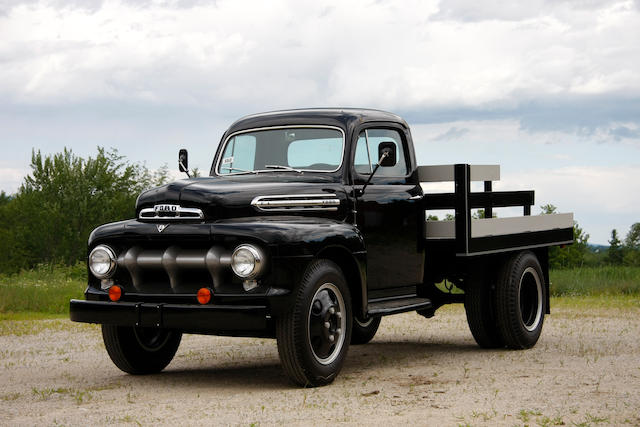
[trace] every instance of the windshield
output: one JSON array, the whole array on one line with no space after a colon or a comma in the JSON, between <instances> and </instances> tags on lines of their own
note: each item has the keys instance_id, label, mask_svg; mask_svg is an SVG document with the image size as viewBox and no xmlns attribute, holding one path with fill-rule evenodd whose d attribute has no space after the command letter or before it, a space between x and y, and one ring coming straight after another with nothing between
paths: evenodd
<instances>
[{"instance_id":1,"label":"windshield","mask_svg":"<svg viewBox=\"0 0 640 427\"><path fill-rule=\"evenodd\" d=\"M300 173L304 171L325 172L337 171L340 167L343 159L344 135L340 129L325 127L300 127L270 128L239 133L228 137L215 171L220 175L266 172L289 172Z\"/></svg>"}]
</instances>

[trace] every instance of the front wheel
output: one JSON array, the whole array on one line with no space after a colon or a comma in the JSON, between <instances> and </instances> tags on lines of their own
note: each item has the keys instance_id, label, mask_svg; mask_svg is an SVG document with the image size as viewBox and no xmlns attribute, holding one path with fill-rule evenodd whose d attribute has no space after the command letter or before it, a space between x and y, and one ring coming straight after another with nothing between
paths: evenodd
<instances>
[{"instance_id":1,"label":"front wheel","mask_svg":"<svg viewBox=\"0 0 640 427\"><path fill-rule=\"evenodd\" d=\"M321 386L332 382L340 371L346 357L351 336L352 319L350 293L341 270L336 264L328 260L316 260L309 266L297 291L293 310L276 318L276 334L279 354L285 373L295 383L302 386Z\"/></svg>"},{"instance_id":2,"label":"front wheel","mask_svg":"<svg viewBox=\"0 0 640 427\"><path fill-rule=\"evenodd\" d=\"M111 359L118 368L125 372L132 374L148 374L160 372L171 362L179 346L182 334L180 332L159 328L128 327L102 324L102 330L103 340L107 351Z\"/></svg>"},{"instance_id":3,"label":"front wheel","mask_svg":"<svg viewBox=\"0 0 640 427\"><path fill-rule=\"evenodd\" d=\"M533 347L536 343L541 333L546 309L546 290L543 273L537 257L531 252L525 251L514 255L501 269L496 286L496 312L499 328L507 347L514 349L523 349Z\"/></svg>"}]
</instances>

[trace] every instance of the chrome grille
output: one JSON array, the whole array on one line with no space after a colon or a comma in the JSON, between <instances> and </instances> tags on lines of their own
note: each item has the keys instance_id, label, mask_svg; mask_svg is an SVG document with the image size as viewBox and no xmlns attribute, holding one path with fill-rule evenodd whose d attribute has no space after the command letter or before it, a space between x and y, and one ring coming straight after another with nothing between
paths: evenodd
<instances>
[{"instance_id":1,"label":"chrome grille","mask_svg":"<svg viewBox=\"0 0 640 427\"><path fill-rule=\"evenodd\" d=\"M218 288L222 283L222 270L230 268L231 258L231 252L221 247L213 246L208 249L184 249L177 246L170 246L165 249L150 249L134 246L120 254L117 260L118 266L127 270L131 277L133 287L139 292L145 292L145 282L144 275L148 272L164 272L168 276L170 285L174 293L180 293L181 288L184 284L182 279L183 273L187 271L208 273L214 288Z\"/></svg>"}]
</instances>

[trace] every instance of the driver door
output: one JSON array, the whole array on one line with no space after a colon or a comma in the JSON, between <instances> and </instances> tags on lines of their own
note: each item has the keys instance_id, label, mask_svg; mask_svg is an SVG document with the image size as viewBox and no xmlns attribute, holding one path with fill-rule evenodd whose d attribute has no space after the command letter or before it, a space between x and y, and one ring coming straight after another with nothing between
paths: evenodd
<instances>
[{"instance_id":1,"label":"driver door","mask_svg":"<svg viewBox=\"0 0 640 427\"><path fill-rule=\"evenodd\" d=\"M422 191L418 182L411 182L412 158L407 141L409 136L402 128L371 127L360 130L356 144L352 169L355 187L360 189L370 176L378 161L378 147L380 143L390 141L396 145L397 161L395 166L379 168L364 192L356 201L357 215L357 227L363 232L367 253L367 284L369 290L378 290L416 285L422 282L424 263L424 252L418 243L420 230L419 221L422 217L421 202Z\"/></svg>"}]
</instances>

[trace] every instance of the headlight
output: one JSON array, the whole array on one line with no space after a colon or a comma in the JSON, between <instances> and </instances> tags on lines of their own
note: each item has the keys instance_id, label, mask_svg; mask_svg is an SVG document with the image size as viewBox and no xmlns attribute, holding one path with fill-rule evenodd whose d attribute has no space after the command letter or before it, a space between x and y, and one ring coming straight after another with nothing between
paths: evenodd
<instances>
[{"instance_id":1,"label":"headlight","mask_svg":"<svg viewBox=\"0 0 640 427\"><path fill-rule=\"evenodd\" d=\"M92 250L89 256L89 267L94 276L100 279L111 277L115 271L117 263L116 257L114 251L109 247L105 245L99 245Z\"/></svg>"},{"instance_id":2,"label":"headlight","mask_svg":"<svg viewBox=\"0 0 640 427\"><path fill-rule=\"evenodd\" d=\"M233 270L236 275L243 279L254 279L262 272L264 265L264 257L259 249L251 245L244 244L237 247L234 251L231 258L231 265Z\"/></svg>"}]
</instances>

